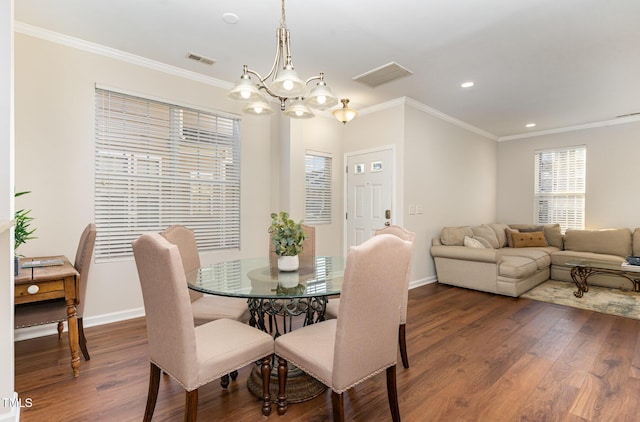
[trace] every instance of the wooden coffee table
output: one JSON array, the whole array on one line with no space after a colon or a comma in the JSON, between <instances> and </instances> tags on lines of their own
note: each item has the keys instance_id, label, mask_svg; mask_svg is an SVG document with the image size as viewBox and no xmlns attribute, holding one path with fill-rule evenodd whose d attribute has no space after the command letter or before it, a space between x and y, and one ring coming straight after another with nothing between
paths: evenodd
<instances>
[{"instance_id":1,"label":"wooden coffee table","mask_svg":"<svg viewBox=\"0 0 640 422\"><path fill-rule=\"evenodd\" d=\"M576 260L568 262L566 265L571 266L571 276L578 289L573 293L577 298L581 298L589 290L588 281L589 277L596 274L606 274L620 276L630 281L633 285L633 291L640 292L640 266L626 265L604 261L590 260Z\"/></svg>"}]
</instances>

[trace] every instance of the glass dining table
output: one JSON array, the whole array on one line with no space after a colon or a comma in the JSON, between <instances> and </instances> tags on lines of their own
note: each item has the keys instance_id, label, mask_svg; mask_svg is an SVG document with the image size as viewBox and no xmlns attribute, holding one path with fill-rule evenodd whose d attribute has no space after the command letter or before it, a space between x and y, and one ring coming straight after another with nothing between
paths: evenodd
<instances>
[{"instance_id":1,"label":"glass dining table","mask_svg":"<svg viewBox=\"0 0 640 422\"><path fill-rule=\"evenodd\" d=\"M276 256L259 258L246 258L226 261L202 266L197 270L187 273L187 282L190 289L207 294L240 298L246 298L251 317L250 324L277 337L291 330L293 323L293 317L304 315L303 326L324 320L326 305L330 296L339 295L342 287L346 258L341 256L317 256L300 259L298 271L278 271ZM327 387L293 367L289 372L287 384L288 401L292 403L308 400L322 393ZM254 369L248 381L249 389L260 398L261 392L261 377ZM272 396L277 398L277 374L272 374ZM282 328L278 321L282 321Z\"/></svg>"}]
</instances>

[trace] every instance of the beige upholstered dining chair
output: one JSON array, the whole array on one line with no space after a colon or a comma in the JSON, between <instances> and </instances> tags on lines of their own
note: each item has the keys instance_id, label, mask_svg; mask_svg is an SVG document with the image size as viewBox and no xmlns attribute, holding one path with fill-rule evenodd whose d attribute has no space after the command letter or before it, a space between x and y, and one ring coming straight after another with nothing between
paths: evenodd
<instances>
[{"instance_id":1,"label":"beige upholstered dining chair","mask_svg":"<svg viewBox=\"0 0 640 422\"><path fill-rule=\"evenodd\" d=\"M78 302L76 309L79 338L79 345L85 360L90 360L83 324L83 318L88 278L96 237L96 226L93 222L86 226L81 235L75 257L74 266L80 275L79 282L79 291ZM58 322L58 336L60 339L63 329L63 322L67 320L67 307L64 299L16 305L15 310L15 328L21 328Z\"/></svg>"},{"instance_id":2,"label":"beige upholstered dining chair","mask_svg":"<svg viewBox=\"0 0 640 422\"><path fill-rule=\"evenodd\" d=\"M286 382L289 362L306 372L332 389L332 402L334 421L344 421L343 393L368 378L386 369L388 398L392 416L394 422L400 421L396 382L396 374L398 326L403 295L402 286L409 270L412 244L392 235L380 235L373 237L362 244L349 249L345 270L338 318L309 325L278 337L275 342L275 352L278 357L278 376L279 382L278 413L282 415L287 411Z\"/></svg>"},{"instance_id":3,"label":"beige upholstered dining chair","mask_svg":"<svg viewBox=\"0 0 640 422\"><path fill-rule=\"evenodd\" d=\"M227 318L245 322L249 321L250 317L249 308L245 299L205 295L202 293L189 289L194 321L196 325L223 318ZM162 232L160 234L171 243L177 245L179 250L183 265L185 274L198 269L201 265L194 232L190 229L182 225L172 225Z\"/></svg>"},{"instance_id":4,"label":"beige upholstered dining chair","mask_svg":"<svg viewBox=\"0 0 640 422\"><path fill-rule=\"evenodd\" d=\"M408 356L406 342L406 326L407 316L408 294L410 272L409 270L407 277L404 281L403 298L401 310L401 314L399 328L399 345L402 361L404 368L409 368ZM386 234L394 235L403 240L411 242L413 251L416 237L415 233L409 231L399 226L391 225L375 231L375 235ZM329 319L337 318L340 300L341 299L337 298L328 300L324 318Z\"/></svg>"},{"instance_id":5,"label":"beige upholstered dining chair","mask_svg":"<svg viewBox=\"0 0 640 422\"><path fill-rule=\"evenodd\" d=\"M198 388L230 372L258 361L262 363L263 397L263 415L269 415L271 407L269 388L269 379L273 349L273 340L270 335L246 324L230 319L219 319L194 327L191 305L186 279L178 247L157 233L147 233L133 241L133 250L143 295L146 318L150 365L150 380L144 421L150 421L157 401L161 370L177 380L186 391L185 421L195 421L197 414Z\"/></svg>"}]
</instances>

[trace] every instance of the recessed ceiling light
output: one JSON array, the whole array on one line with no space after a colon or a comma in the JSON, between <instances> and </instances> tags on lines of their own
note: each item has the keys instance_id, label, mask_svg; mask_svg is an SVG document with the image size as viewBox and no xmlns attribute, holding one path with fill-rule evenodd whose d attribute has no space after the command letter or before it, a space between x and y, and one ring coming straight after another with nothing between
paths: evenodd
<instances>
[{"instance_id":1,"label":"recessed ceiling light","mask_svg":"<svg viewBox=\"0 0 640 422\"><path fill-rule=\"evenodd\" d=\"M229 24L235 24L239 22L239 16L234 13L227 12L222 15L222 19L225 20L223 21Z\"/></svg>"},{"instance_id":2,"label":"recessed ceiling light","mask_svg":"<svg viewBox=\"0 0 640 422\"><path fill-rule=\"evenodd\" d=\"M464 82L459 85L463 88L468 88L474 86L474 82L468 81L469 82Z\"/></svg>"},{"instance_id":3,"label":"recessed ceiling light","mask_svg":"<svg viewBox=\"0 0 640 422\"><path fill-rule=\"evenodd\" d=\"M537 125L534 123L530 123L525 125L527 126L525 127L530 128L534 127Z\"/></svg>"}]
</instances>

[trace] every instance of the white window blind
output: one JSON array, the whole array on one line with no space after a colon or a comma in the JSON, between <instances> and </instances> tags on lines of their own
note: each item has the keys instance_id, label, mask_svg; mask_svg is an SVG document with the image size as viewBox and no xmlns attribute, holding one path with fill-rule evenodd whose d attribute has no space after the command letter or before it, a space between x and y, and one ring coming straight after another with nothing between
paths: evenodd
<instances>
[{"instance_id":1,"label":"white window blind","mask_svg":"<svg viewBox=\"0 0 640 422\"><path fill-rule=\"evenodd\" d=\"M240 182L239 119L104 90L96 88L95 189L95 221L97 228L95 255L97 263L132 256L131 242L145 232L158 232L173 224L182 224L194 230L199 250L240 248Z\"/></svg>"},{"instance_id":2,"label":"white window blind","mask_svg":"<svg viewBox=\"0 0 640 422\"><path fill-rule=\"evenodd\" d=\"M535 214L538 224L559 223L563 233L568 228L583 229L585 216L586 146L573 147L538 151L535 155Z\"/></svg>"},{"instance_id":3,"label":"white window blind","mask_svg":"<svg viewBox=\"0 0 640 422\"><path fill-rule=\"evenodd\" d=\"M331 202L332 192L331 188L332 162L331 156L325 154L307 151L305 158L306 162L305 169L305 223L314 224L331 224Z\"/></svg>"}]
</instances>

